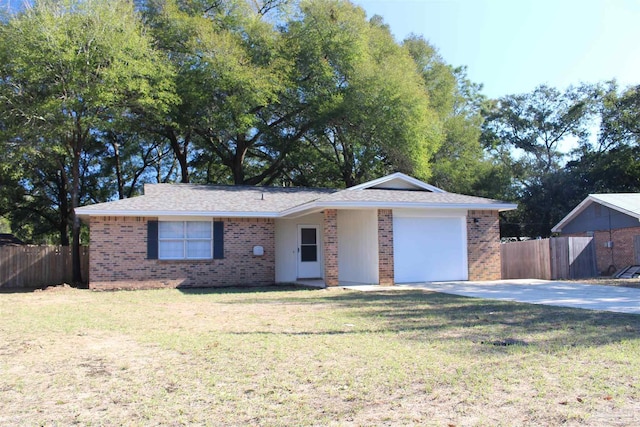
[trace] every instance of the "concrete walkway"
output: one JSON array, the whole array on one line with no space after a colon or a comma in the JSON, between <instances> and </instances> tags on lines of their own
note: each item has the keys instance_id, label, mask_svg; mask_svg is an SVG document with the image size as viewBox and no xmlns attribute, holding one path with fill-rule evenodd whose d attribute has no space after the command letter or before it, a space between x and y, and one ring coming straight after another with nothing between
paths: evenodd
<instances>
[{"instance_id":1,"label":"concrete walkway","mask_svg":"<svg viewBox=\"0 0 640 427\"><path fill-rule=\"evenodd\" d=\"M620 287L582 284L539 280L518 279L480 282L463 281L459 282L435 282L408 284L382 288L378 286L349 286L345 288L367 291L420 289L463 296L557 306L626 313L640 314L640 289Z\"/></svg>"}]
</instances>

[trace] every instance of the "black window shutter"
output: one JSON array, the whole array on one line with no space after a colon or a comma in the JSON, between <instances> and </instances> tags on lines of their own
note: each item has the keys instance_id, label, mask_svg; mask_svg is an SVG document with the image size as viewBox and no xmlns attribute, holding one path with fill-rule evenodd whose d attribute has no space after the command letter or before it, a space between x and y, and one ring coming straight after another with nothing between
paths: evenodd
<instances>
[{"instance_id":1,"label":"black window shutter","mask_svg":"<svg viewBox=\"0 0 640 427\"><path fill-rule=\"evenodd\" d=\"M214 221L213 226L213 259L224 259L224 221Z\"/></svg>"},{"instance_id":2,"label":"black window shutter","mask_svg":"<svg viewBox=\"0 0 640 427\"><path fill-rule=\"evenodd\" d=\"M150 220L147 224L147 259L158 259L158 220Z\"/></svg>"}]
</instances>

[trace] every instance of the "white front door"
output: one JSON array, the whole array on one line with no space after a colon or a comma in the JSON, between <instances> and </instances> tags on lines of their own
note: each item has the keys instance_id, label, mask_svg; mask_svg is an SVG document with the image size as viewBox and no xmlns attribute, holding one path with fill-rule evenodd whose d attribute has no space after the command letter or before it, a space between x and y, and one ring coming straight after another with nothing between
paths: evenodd
<instances>
[{"instance_id":1,"label":"white front door","mask_svg":"<svg viewBox=\"0 0 640 427\"><path fill-rule=\"evenodd\" d=\"M320 255L319 234L318 230L320 226L314 225L298 225L298 278L322 278L321 270Z\"/></svg>"}]
</instances>

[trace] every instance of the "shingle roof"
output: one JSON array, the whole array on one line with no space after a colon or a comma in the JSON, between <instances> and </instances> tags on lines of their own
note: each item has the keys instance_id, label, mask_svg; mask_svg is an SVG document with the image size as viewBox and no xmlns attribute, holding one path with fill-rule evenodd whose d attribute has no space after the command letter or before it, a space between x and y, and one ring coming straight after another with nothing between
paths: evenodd
<instances>
[{"instance_id":1,"label":"shingle roof","mask_svg":"<svg viewBox=\"0 0 640 427\"><path fill-rule=\"evenodd\" d=\"M278 217L315 211L330 207L340 206L356 208L361 207L398 207L489 209L496 210L514 209L515 205L489 199L440 191L375 188L362 187L339 190L335 189L307 188L235 186L179 184L154 184L145 186L145 194L141 196L77 208L76 212L80 216L102 215L107 216L167 216L171 215L265 217ZM404 179L400 174L393 174L394 179Z\"/></svg>"},{"instance_id":2,"label":"shingle roof","mask_svg":"<svg viewBox=\"0 0 640 427\"><path fill-rule=\"evenodd\" d=\"M145 186L145 195L136 197L82 207L75 211L80 215L90 215L95 212L136 212L140 215L158 212L175 212L176 214L225 212L232 213L266 213L275 215L280 212L317 199L322 196L339 190L331 189L323 189L280 187L227 186L180 184L154 184Z\"/></svg>"},{"instance_id":3,"label":"shingle roof","mask_svg":"<svg viewBox=\"0 0 640 427\"><path fill-rule=\"evenodd\" d=\"M503 202L491 199L445 192L439 193L424 191L405 190L369 189L353 191L347 189L321 197L317 202L364 202L381 203L385 202L398 203L443 204L451 204L455 205L466 204L478 204L482 205L505 204Z\"/></svg>"},{"instance_id":4,"label":"shingle roof","mask_svg":"<svg viewBox=\"0 0 640 427\"><path fill-rule=\"evenodd\" d=\"M572 220L592 203L596 202L615 210L619 211L633 217L640 219L640 193L607 193L605 194L590 194L568 214L552 228L552 232L560 232L564 226Z\"/></svg>"},{"instance_id":5,"label":"shingle roof","mask_svg":"<svg viewBox=\"0 0 640 427\"><path fill-rule=\"evenodd\" d=\"M19 245L25 245L25 243L13 235L14 234L1 233L0 236L0 246Z\"/></svg>"}]
</instances>

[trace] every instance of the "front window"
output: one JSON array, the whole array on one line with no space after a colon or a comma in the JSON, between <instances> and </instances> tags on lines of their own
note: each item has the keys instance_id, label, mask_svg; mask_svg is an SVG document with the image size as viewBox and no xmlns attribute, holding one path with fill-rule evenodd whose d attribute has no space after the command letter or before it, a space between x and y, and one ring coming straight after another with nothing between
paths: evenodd
<instances>
[{"instance_id":1,"label":"front window","mask_svg":"<svg viewBox=\"0 0 640 427\"><path fill-rule=\"evenodd\" d=\"M160 221L158 231L159 259L212 259L212 221Z\"/></svg>"}]
</instances>

